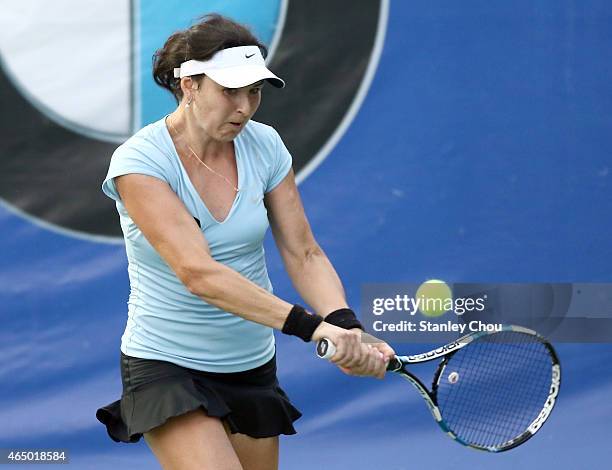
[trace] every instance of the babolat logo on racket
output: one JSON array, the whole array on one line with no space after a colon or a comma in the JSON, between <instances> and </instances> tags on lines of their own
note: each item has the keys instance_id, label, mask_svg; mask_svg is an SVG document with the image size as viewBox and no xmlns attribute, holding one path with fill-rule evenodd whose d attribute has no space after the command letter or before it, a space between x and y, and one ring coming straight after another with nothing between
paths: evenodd
<instances>
[{"instance_id":1,"label":"babolat logo on racket","mask_svg":"<svg viewBox=\"0 0 612 470\"><path fill-rule=\"evenodd\" d=\"M320 357L324 357L326 354L328 350L328 341L320 341L317 345L317 353Z\"/></svg>"},{"instance_id":2,"label":"babolat logo on racket","mask_svg":"<svg viewBox=\"0 0 612 470\"><path fill-rule=\"evenodd\" d=\"M435 358L443 356L455 349L462 346L459 340L445 345L440 348L424 353L408 357L412 360L419 361L435 359Z\"/></svg>"},{"instance_id":3,"label":"babolat logo on racket","mask_svg":"<svg viewBox=\"0 0 612 470\"><path fill-rule=\"evenodd\" d=\"M541 427L548 417L554 407L560 388L560 378L561 376L559 364L554 364L552 371L552 381L548 398L545 405L540 414L529 427L530 433L535 433Z\"/></svg>"}]
</instances>

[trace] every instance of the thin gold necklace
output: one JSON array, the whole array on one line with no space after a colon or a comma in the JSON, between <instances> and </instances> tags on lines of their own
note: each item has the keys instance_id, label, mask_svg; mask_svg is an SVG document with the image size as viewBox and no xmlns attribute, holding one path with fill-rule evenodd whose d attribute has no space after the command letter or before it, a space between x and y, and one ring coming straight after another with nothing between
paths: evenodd
<instances>
[{"instance_id":1,"label":"thin gold necklace","mask_svg":"<svg viewBox=\"0 0 612 470\"><path fill-rule=\"evenodd\" d=\"M200 158L185 139L183 139L185 144L196 159L207 169L214 174L223 179L233 188L236 193L240 191L228 178L214 170L205 163ZM175 127L169 119L166 120L176 135L179 136L179 134Z\"/></svg>"}]
</instances>

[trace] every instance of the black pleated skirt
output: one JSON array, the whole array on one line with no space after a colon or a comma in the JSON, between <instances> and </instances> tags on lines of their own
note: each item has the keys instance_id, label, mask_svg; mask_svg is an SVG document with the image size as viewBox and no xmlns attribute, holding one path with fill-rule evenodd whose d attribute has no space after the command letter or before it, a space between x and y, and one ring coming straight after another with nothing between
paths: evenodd
<instances>
[{"instance_id":1,"label":"black pleated skirt","mask_svg":"<svg viewBox=\"0 0 612 470\"><path fill-rule=\"evenodd\" d=\"M189 369L169 362L130 357L121 353L121 370L123 390L121 399L98 409L96 414L97 419L104 424L110 437L117 442L133 443L139 441L143 434L163 424L170 418L200 408L210 416L217 417L227 422L232 433L241 433L256 438L296 434L292 423L302 415L292 404L278 383L275 357L262 366L242 372L230 373L214 373Z\"/></svg>"}]
</instances>

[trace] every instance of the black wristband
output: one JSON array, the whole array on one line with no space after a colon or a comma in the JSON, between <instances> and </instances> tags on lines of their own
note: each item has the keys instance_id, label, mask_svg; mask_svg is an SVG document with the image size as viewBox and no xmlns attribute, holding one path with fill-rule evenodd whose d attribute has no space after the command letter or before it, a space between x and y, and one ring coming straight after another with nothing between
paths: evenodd
<instances>
[{"instance_id":1,"label":"black wristband","mask_svg":"<svg viewBox=\"0 0 612 470\"><path fill-rule=\"evenodd\" d=\"M286 319L282 329L282 332L286 334L300 337L303 341L308 342L310 341L314 332L323 320L323 318L317 315L311 315L306 312L304 308L296 304L294 305Z\"/></svg>"},{"instance_id":2,"label":"black wristband","mask_svg":"<svg viewBox=\"0 0 612 470\"><path fill-rule=\"evenodd\" d=\"M364 330L363 326L358 320L355 314L351 309L347 308L343 308L334 311L325 317L326 322L344 329L348 329L357 328Z\"/></svg>"}]
</instances>

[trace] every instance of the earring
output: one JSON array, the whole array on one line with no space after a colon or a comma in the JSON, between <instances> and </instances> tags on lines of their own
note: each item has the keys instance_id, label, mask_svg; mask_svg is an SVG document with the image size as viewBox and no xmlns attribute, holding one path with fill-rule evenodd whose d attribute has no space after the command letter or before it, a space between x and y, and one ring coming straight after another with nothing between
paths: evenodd
<instances>
[{"instance_id":1,"label":"earring","mask_svg":"<svg viewBox=\"0 0 612 470\"><path fill-rule=\"evenodd\" d=\"M190 95L186 104L185 107L188 108L190 107L193 97Z\"/></svg>"}]
</instances>

